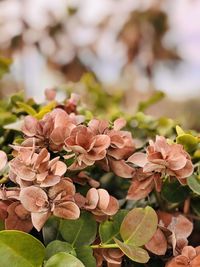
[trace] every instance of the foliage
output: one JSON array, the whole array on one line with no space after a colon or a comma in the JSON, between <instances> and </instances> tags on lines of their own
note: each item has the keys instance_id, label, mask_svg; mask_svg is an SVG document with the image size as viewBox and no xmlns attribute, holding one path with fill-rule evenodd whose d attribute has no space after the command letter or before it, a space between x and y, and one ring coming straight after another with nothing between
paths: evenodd
<instances>
[{"instance_id":1,"label":"foliage","mask_svg":"<svg viewBox=\"0 0 200 267\"><path fill-rule=\"evenodd\" d=\"M140 110L132 116L108 109L106 118L102 119L103 110L110 100L106 100L106 95L101 93L97 83L93 83L96 100L92 103L97 106L97 115L89 111L78 103L79 97L74 93L60 104L55 98L56 94L53 89L46 91L47 101L43 104L38 104L32 99L26 99L21 92L1 101L0 142L0 217L1 222L0 241L0 249L1 261L4 266L16 266L35 267L84 266L91 267L108 265L106 266L163 266L176 267L177 261L189 263L193 267L199 258L198 240L193 241L193 237L198 231L200 187L199 140L198 132L184 130L169 118L160 118L156 119L141 112L158 98L156 96L140 106ZM93 82L89 76L87 82ZM119 113L124 116L118 118Z\"/></svg>"}]
</instances>

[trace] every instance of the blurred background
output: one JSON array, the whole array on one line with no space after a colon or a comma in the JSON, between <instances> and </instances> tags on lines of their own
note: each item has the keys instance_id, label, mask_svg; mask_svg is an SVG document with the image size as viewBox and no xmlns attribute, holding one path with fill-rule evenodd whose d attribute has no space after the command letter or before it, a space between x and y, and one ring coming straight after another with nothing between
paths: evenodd
<instances>
[{"instance_id":1,"label":"blurred background","mask_svg":"<svg viewBox=\"0 0 200 267\"><path fill-rule=\"evenodd\" d=\"M47 88L61 88L65 86L73 87L79 85L89 78L86 73L92 73L97 81L102 84L100 90L105 90L110 96L110 104L112 104L112 95L119 91L122 96L121 104L125 111L131 114L136 110L139 102L147 99L156 91L164 92L167 96L148 110L148 114L158 116L167 116L181 121L185 126L200 129L200 14L200 0L194 0L83 0L0 0L0 67L4 68L10 60L9 72L1 75L0 92L1 96L21 90L25 90L27 97L33 97L40 101L44 100L43 91ZM94 95L87 94L88 99Z\"/></svg>"}]
</instances>

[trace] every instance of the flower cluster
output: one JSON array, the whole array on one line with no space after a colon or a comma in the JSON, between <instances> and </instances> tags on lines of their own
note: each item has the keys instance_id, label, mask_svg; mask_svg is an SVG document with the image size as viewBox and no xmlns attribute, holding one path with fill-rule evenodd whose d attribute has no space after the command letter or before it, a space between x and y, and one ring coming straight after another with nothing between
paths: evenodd
<instances>
[{"instance_id":1,"label":"flower cluster","mask_svg":"<svg viewBox=\"0 0 200 267\"><path fill-rule=\"evenodd\" d=\"M97 266L103 266L106 261L108 266L122 266L124 254L130 258L140 258L142 263L147 259L148 252L159 256L166 255L169 249L173 257L166 258L165 263L168 259L167 267L189 266L196 267L200 260L199 247L195 248L188 246L188 238L193 230L193 224L187 216L183 202L188 203L191 199L191 195L184 196L179 210L177 202L167 206L165 210L173 211L169 213L160 210L164 202L159 204L162 193L163 181L172 182L185 186L187 195L187 178L193 174L195 169L190 156L181 144L174 143L162 136L156 136L155 141L150 140L147 146L138 146L130 131L124 130L126 126L126 121L120 117L112 122L95 118L88 120L77 112L78 97L74 95L63 104L56 103L55 107L43 116L26 116L21 130L21 140L10 145L12 151L7 158L6 152L0 151L0 174L1 178L0 197L0 220L4 220L6 229L14 229L29 232L34 228L40 232L51 215L66 220L78 220L84 214L88 215L95 224L101 233L93 236L90 244L93 248ZM123 212L116 215L120 208L130 209L139 199L145 199L143 203L153 201L157 212L148 210L135 212L137 225L144 223L145 227L150 227L151 221L147 219L148 215L155 220L155 228L148 240L137 243L138 239L142 238L140 231L145 230L138 226L136 233L136 240L126 239L125 231L130 232L134 223L129 222L127 228L120 230L124 217ZM47 99L55 101L55 90L47 90L46 95ZM119 184L123 193L114 191ZM107 185L103 180L113 179L111 184ZM184 210L185 216L181 214L180 210ZM110 195L110 190L114 192L114 196ZM109 243L115 241L116 245ZM152 197L155 189L155 197ZM132 255L131 249L135 249ZM96 244L99 239L100 245ZM120 198L119 202L116 196Z\"/></svg>"},{"instance_id":2,"label":"flower cluster","mask_svg":"<svg viewBox=\"0 0 200 267\"><path fill-rule=\"evenodd\" d=\"M155 186L157 191L161 191L162 184L162 180L165 176L174 177L179 180L180 184L186 184L186 178L192 174L194 170L190 155L185 151L182 145L173 143L169 144L165 138L161 136L156 136L155 143L150 139L149 145L146 150L146 153L140 152L135 153L129 157L127 161L136 165L140 167L139 171L135 172L132 183L129 190L128 195L128 199L138 199L143 198L149 194Z\"/></svg>"}]
</instances>

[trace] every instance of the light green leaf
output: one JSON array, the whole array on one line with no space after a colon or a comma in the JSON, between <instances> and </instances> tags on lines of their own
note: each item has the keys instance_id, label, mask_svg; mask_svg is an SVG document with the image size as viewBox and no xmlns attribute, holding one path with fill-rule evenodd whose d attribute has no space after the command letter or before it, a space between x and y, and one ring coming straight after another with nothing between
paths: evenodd
<instances>
[{"instance_id":1,"label":"light green leaf","mask_svg":"<svg viewBox=\"0 0 200 267\"><path fill-rule=\"evenodd\" d=\"M85 266L90 267L96 267L96 261L93 255L93 249L91 247L87 246L81 246L76 249L76 255L79 260L81 260L81 261Z\"/></svg>"},{"instance_id":2,"label":"light green leaf","mask_svg":"<svg viewBox=\"0 0 200 267\"><path fill-rule=\"evenodd\" d=\"M29 105L23 102L17 101L16 103L18 106L19 107L28 114L33 116L34 115L38 114L37 113L36 110Z\"/></svg>"},{"instance_id":3,"label":"light green leaf","mask_svg":"<svg viewBox=\"0 0 200 267\"><path fill-rule=\"evenodd\" d=\"M139 263L147 263L149 260L149 256L147 251L142 248L138 247L128 244L126 244L115 238L114 239L114 240L119 247L127 257L128 257L132 260Z\"/></svg>"},{"instance_id":4,"label":"light green leaf","mask_svg":"<svg viewBox=\"0 0 200 267\"><path fill-rule=\"evenodd\" d=\"M54 255L60 252L66 252L71 254L75 256L76 256L76 254L73 248L69 243L63 241L57 240L53 240L55 241L50 242L46 248L45 251L45 259L47 260Z\"/></svg>"},{"instance_id":5,"label":"light green leaf","mask_svg":"<svg viewBox=\"0 0 200 267\"><path fill-rule=\"evenodd\" d=\"M97 228L97 224L93 217L90 213L86 212L83 212L78 220L61 220L60 229L60 234L62 235L63 239L70 243L74 247L76 247L86 245L90 245L95 240Z\"/></svg>"},{"instance_id":6,"label":"light green leaf","mask_svg":"<svg viewBox=\"0 0 200 267\"><path fill-rule=\"evenodd\" d=\"M194 175L191 176L187 178L187 183L191 190L195 193L199 195L200 195L200 178L199 180L198 176Z\"/></svg>"},{"instance_id":7,"label":"light green leaf","mask_svg":"<svg viewBox=\"0 0 200 267\"><path fill-rule=\"evenodd\" d=\"M107 243L112 243L113 237L117 237L120 233L120 227L123 220L126 215L127 215L128 211L126 210L120 210L117 214L113 216L112 220L108 220L101 223L100 222L99 230L100 238L102 243L106 244Z\"/></svg>"},{"instance_id":8,"label":"light green leaf","mask_svg":"<svg viewBox=\"0 0 200 267\"><path fill-rule=\"evenodd\" d=\"M12 267L41 267L44 257L45 249L42 243L38 240L32 236L26 233L18 231L11 230L9 231L1 231L0 234L0 262L2 267Z\"/></svg>"},{"instance_id":9,"label":"light green leaf","mask_svg":"<svg viewBox=\"0 0 200 267\"><path fill-rule=\"evenodd\" d=\"M121 225L120 229L120 233L122 238L125 242L125 243L130 244L134 246L142 246L144 245L151 239L155 232L157 228L158 222L157 214L156 213L151 207L147 206L146 208L136 208L130 211L125 217Z\"/></svg>"},{"instance_id":10,"label":"light green leaf","mask_svg":"<svg viewBox=\"0 0 200 267\"><path fill-rule=\"evenodd\" d=\"M56 102L54 101L51 102L47 104L48 105L42 107L38 113L34 114L34 117L40 120L41 119L45 116L44 115L48 113L53 110L56 106Z\"/></svg>"},{"instance_id":11,"label":"light green leaf","mask_svg":"<svg viewBox=\"0 0 200 267\"><path fill-rule=\"evenodd\" d=\"M163 99L165 95L163 92L159 91L156 92L152 95L154 96L152 96L146 101L140 102L139 106L138 107L138 111L144 111L151 106L156 103Z\"/></svg>"},{"instance_id":12,"label":"light green leaf","mask_svg":"<svg viewBox=\"0 0 200 267\"><path fill-rule=\"evenodd\" d=\"M72 255L64 252L60 252L50 258L46 263L44 267L84 267L83 263L78 259Z\"/></svg>"},{"instance_id":13,"label":"light green leaf","mask_svg":"<svg viewBox=\"0 0 200 267\"><path fill-rule=\"evenodd\" d=\"M178 125L176 127L176 131L178 136L183 135L185 134L184 130Z\"/></svg>"}]
</instances>

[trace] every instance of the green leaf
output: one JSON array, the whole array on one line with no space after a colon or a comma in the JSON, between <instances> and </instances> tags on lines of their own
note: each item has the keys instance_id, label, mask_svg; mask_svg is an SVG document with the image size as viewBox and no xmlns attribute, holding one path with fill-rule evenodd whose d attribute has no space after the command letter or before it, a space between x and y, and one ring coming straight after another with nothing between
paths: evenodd
<instances>
[{"instance_id":1,"label":"green leaf","mask_svg":"<svg viewBox=\"0 0 200 267\"><path fill-rule=\"evenodd\" d=\"M5 229L5 225L4 220L0 220L0 231L4 230Z\"/></svg>"},{"instance_id":2,"label":"green leaf","mask_svg":"<svg viewBox=\"0 0 200 267\"><path fill-rule=\"evenodd\" d=\"M186 134L185 133L185 132L178 124L176 127L176 131L178 136Z\"/></svg>"},{"instance_id":3,"label":"green leaf","mask_svg":"<svg viewBox=\"0 0 200 267\"><path fill-rule=\"evenodd\" d=\"M76 255L79 260L81 260L81 261L85 266L90 267L96 267L96 261L93 255L93 249L91 247L87 246L81 246L83 247L78 247L76 250Z\"/></svg>"},{"instance_id":4,"label":"green leaf","mask_svg":"<svg viewBox=\"0 0 200 267\"><path fill-rule=\"evenodd\" d=\"M187 183L190 189L195 193L199 195L200 195L200 181L198 177L199 176L193 175L187 178Z\"/></svg>"},{"instance_id":5,"label":"green leaf","mask_svg":"<svg viewBox=\"0 0 200 267\"><path fill-rule=\"evenodd\" d=\"M76 247L86 245L90 245L95 240L97 228L97 224L93 217L90 213L86 212L83 212L78 220L61 220L60 231L61 236L62 234L63 239L70 243L74 247Z\"/></svg>"},{"instance_id":6,"label":"green leaf","mask_svg":"<svg viewBox=\"0 0 200 267\"><path fill-rule=\"evenodd\" d=\"M51 257L46 263L44 267L84 267L83 263L78 259L72 255L64 252L59 252L59 253Z\"/></svg>"},{"instance_id":7,"label":"green leaf","mask_svg":"<svg viewBox=\"0 0 200 267\"><path fill-rule=\"evenodd\" d=\"M177 180L172 182L166 181L165 181L162 188L161 195L166 201L173 203L180 203L182 202L188 197L189 193L190 192L188 187L186 186L182 186Z\"/></svg>"},{"instance_id":8,"label":"green leaf","mask_svg":"<svg viewBox=\"0 0 200 267\"><path fill-rule=\"evenodd\" d=\"M1 231L0 234L0 260L1 266L6 267L41 267L44 257L45 249L42 243L38 240L32 236L26 233L18 231L11 230L9 231Z\"/></svg>"},{"instance_id":9,"label":"green leaf","mask_svg":"<svg viewBox=\"0 0 200 267\"><path fill-rule=\"evenodd\" d=\"M158 220L156 212L150 207L148 206L145 208L136 208L130 211L125 217L121 225L120 229L120 233L123 240L128 244L135 246L142 246L144 245L151 239L155 232L157 228Z\"/></svg>"},{"instance_id":10,"label":"green leaf","mask_svg":"<svg viewBox=\"0 0 200 267\"><path fill-rule=\"evenodd\" d=\"M50 242L46 248L45 251L45 258L46 260L53 256L54 255L60 252L66 252L71 254L75 256L76 256L76 254L73 248L69 243L63 241L57 240L53 240L55 241Z\"/></svg>"},{"instance_id":11,"label":"green leaf","mask_svg":"<svg viewBox=\"0 0 200 267\"><path fill-rule=\"evenodd\" d=\"M17 101L16 103L18 106L19 107L28 114L33 116L37 114L36 110L34 109L29 105L23 102Z\"/></svg>"},{"instance_id":12,"label":"green leaf","mask_svg":"<svg viewBox=\"0 0 200 267\"><path fill-rule=\"evenodd\" d=\"M127 257L128 257L132 260L139 263L147 263L149 260L149 256L147 251L142 248L138 247L128 244L126 244L115 238L114 239L114 240L119 247Z\"/></svg>"},{"instance_id":13,"label":"green leaf","mask_svg":"<svg viewBox=\"0 0 200 267\"><path fill-rule=\"evenodd\" d=\"M200 207L199 202L200 204L200 199L199 198L197 199L192 199L191 202L191 206L193 210L196 214L197 215L200 217Z\"/></svg>"},{"instance_id":14,"label":"green leaf","mask_svg":"<svg viewBox=\"0 0 200 267\"><path fill-rule=\"evenodd\" d=\"M126 210L121 210L115 215L114 215L112 220L108 220L101 223L100 222L99 230L100 238L102 243L106 244L107 243L112 243L113 237L117 237L120 233L120 227L123 220L126 215L127 215L128 211Z\"/></svg>"},{"instance_id":15,"label":"green leaf","mask_svg":"<svg viewBox=\"0 0 200 267\"><path fill-rule=\"evenodd\" d=\"M154 96L152 96L146 101L140 102L139 106L138 107L138 111L144 111L152 105L158 102L164 98L165 94L163 92L159 91L156 92L152 95Z\"/></svg>"},{"instance_id":16,"label":"green leaf","mask_svg":"<svg viewBox=\"0 0 200 267\"><path fill-rule=\"evenodd\" d=\"M57 217L51 216L47 221L43 227L42 230L44 242L45 246L46 245L53 241L57 239L61 239L59 238L60 236L59 231L60 221L61 219Z\"/></svg>"},{"instance_id":17,"label":"green leaf","mask_svg":"<svg viewBox=\"0 0 200 267\"><path fill-rule=\"evenodd\" d=\"M38 113L34 114L34 117L40 120L41 119L45 116L44 115L48 113L56 107L56 103L57 102L53 101L47 104L47 105L42 107Z\"/></svg>"}]
</instances>

